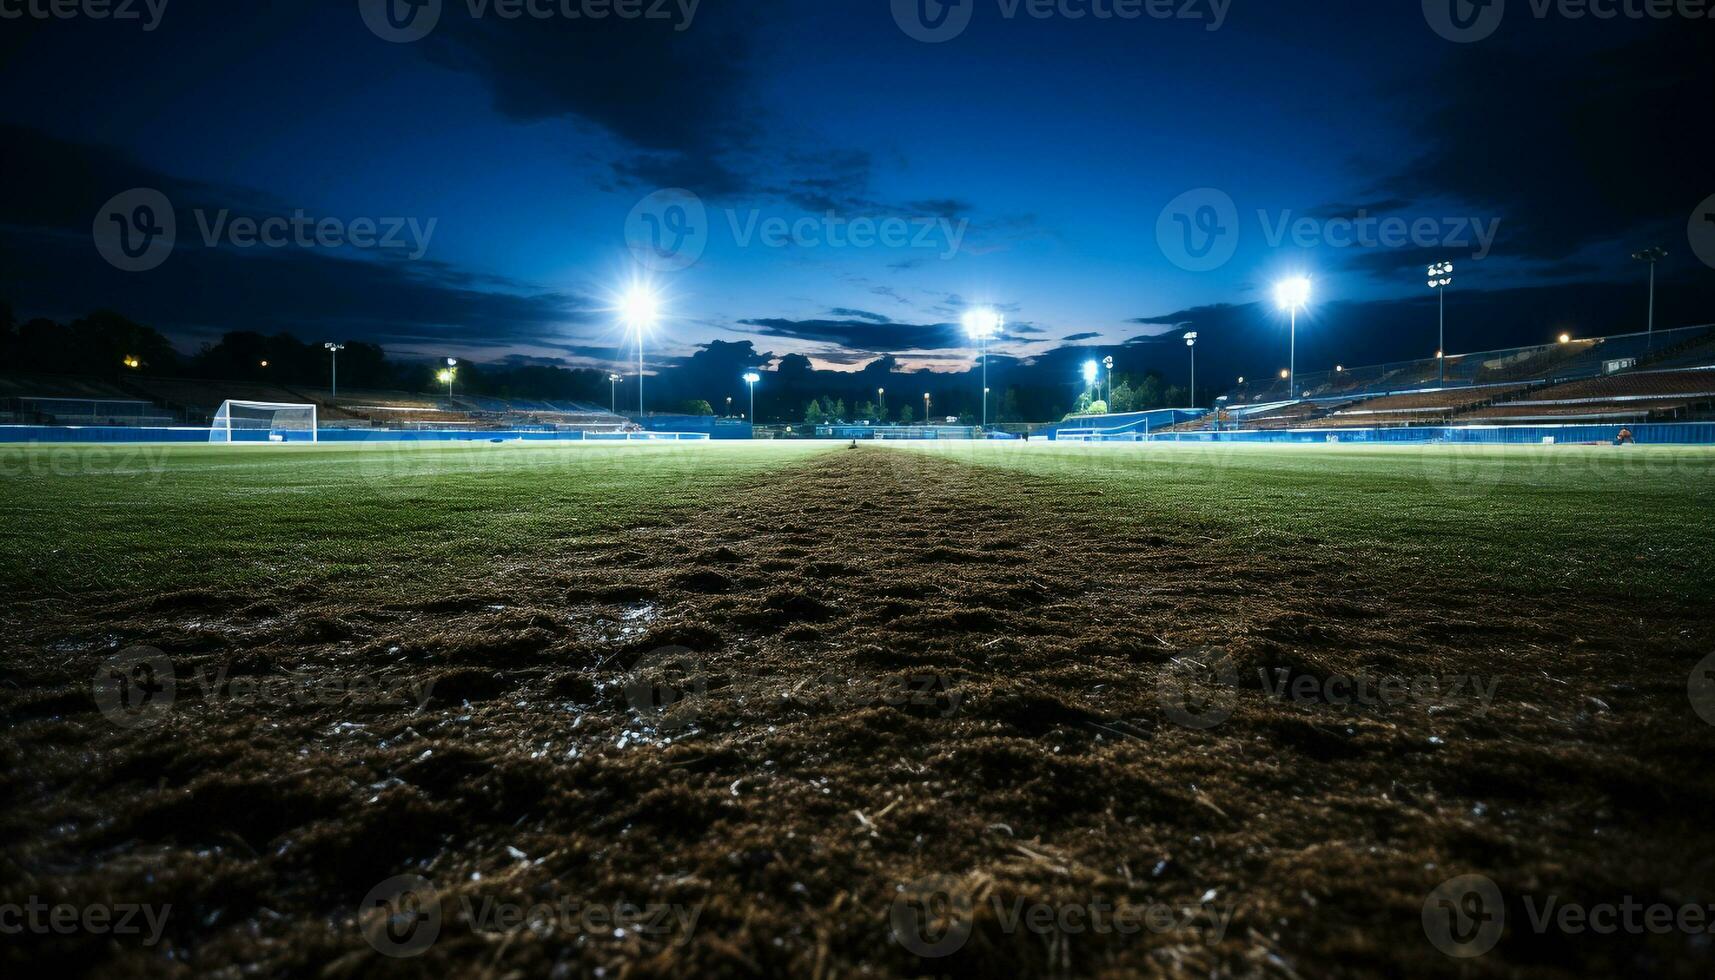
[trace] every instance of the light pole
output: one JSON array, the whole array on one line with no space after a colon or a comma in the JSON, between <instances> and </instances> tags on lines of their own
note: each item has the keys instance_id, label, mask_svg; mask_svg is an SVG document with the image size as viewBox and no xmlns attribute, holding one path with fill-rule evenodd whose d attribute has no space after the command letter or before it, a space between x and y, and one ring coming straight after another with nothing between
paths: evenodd
<instances>
[{"instance_id":1,"label":"light pole","mask_svg":"<svg viewBox=\"0 0 1715 980\"><path fill-rule=\"evenodd\" d=\"M986 345L988 340L999 332L1003 324L1000 314L990 309L968 310L963 319L965 330L972 337L979 340L981 350L983 395L981 416L983 430L987 427L988 386L986 368Z\"/></svg>"},{"instance_id":2,"label":"light pole","mask_svg":"<svg viewBox=\"0 0 1715 980\"><path fill-rule=\"evenodd\" d=\"M644 342L646 332L654 326L659 314L659 304L655 293L645 286L638 285L632 287L626 294L622 302L621 311L623 321L636 335L638 355L639 423L644 425Z\"/></svg>"},{"instance_id":3,"label":"light pole","mask_svg":"<svg viewBox=\"0 0 1715 980\"><path fill-rule=\"evenodd\" d=\"M732 399L731 395L725 398L726 406L726 417L731 418Z\"/></svg>"},{"instance_id":4,"label":"light pole","mask_svg":"<svg viewBox=\"0 0 1715 980\"><path fill-rule=\"evenodd\" d=\"M1437 355L1438 367L1438 383L1444 385L1445 379L1444 367L1445 361L1445 288L1452 283L1453 264L1449 261L1428 265L1427 274L1427 286L1439 293L1439 325Z\"/></svg>"},{"instance_id":5,"label":"light pole","mask_svg":"<svg viewBox=\"0 0 1715 980\"><path fill-rule=\"evenodd\" d=\"M331 380L330 403L337 401L337 355L339 351L343 350L345 345L337 342L327 342L322 346L330 353L331 365Z\"/></svg>"},{"instance_id":6,"label":"light pole","mask_svg":"<svg viewBox=\"0 0 1715 980\"><path fill-rule=\"evenodd\" d=\"M879 410L880 420L885 422L887 417L885 405L885 387L878 387L877 392L879 404Z\"/></svg>"},{"instance_id":7,"label":"light pole","mask_svg":"<svg viewBox=\"0 0 1715 980\"><path fill-rule=\"evenodd\" d=\"M927 426L930 421L931 406L932 406L930 393L925 392L923 396L924 404L924 422Z\"/></svg>"},{"instance_id":8,"label":"light pole","mask_svg":"<svg viewBox=\"0 0 1715 980\"><path fill-rule=\"evenodd\" d=\"M1108 405L1110 412L1112 409L1113 387L1113 377L1114 360L1112 356L1106 356L1103 360L1103 365L1106 371L1107 385L1107 394L1104 402Z\"/></svg>"},{"instance_id":9,"label":"light pole","mask_svg":"<svg viewBox=\"0 0 1715 980\"><path fill-rule=\"evenodd\" d=\"M1194 331L1185 334L1185 341L1190 353L1191 366L1190 383L1190 395L1191 407L1195 408L1197 404L1195 393L1195 344L1198 338L1198 333Z\"/></svg>"},{"instance_id":10,"label":"light pole","mask_svg":"<svg viewBox=\"0 0 1715 980\"><path fill-rule=\"evenodd\" d=\"M1280 306L1289 309L1291 316L1291 329L1288 377L1289 383L1289 398L1297 398L1295 370L1296 332L1296 316L1299 309L1307 303L1311 290L1310 279L1303 277L1293 277L1278 283L1275 290L1276 298Z\"/></svg>"},{"instance_id":11,"label":"light pole","mask_svg":"<svg viewBox=\"0 0 1715 980\"><path fill-rule=\"evenodd\" d=\"M458 360L449 356L445 361L446 367L439 372L438 379L447 384L449 404L453 396L453 386Z\"/></svg>"},{"instance_id":12,"label":"light pole","mask_svg":"<svg viewBox=\"0 0 1715 980\"><path fill-rule=\"evenodd\" d=\"M1093 400L1096 394L1095 387L1099 374L1099 365L1095 360L1089 360L1083 366L1083 377L1086 383L1086 393L1091 395Z\"/></svg>"},{"instance_id":13,"label":"light pole","mask_svg":"<svg viewBox=\"0 0 1715 980\"><path fill-rule=\"evenodd\" d=\"M754 427L756 420L754 402L754 390L755 384L761 380L759 374L755 372L748 372L742 376L749 389L750 413L749 418Z\"/></svg>"},{"instance_id":14,"label":"light pole","mask_svg":"<svg viewBox=\"0 0 1715 980\"><path fill-rule=\"evenodd\" d=\"M1654 292L1655 272L1656 263L1667 256L1666 250L1657 246L1653 246L1632 254L1633 260L1646 261L1649 265L1649 299L1646 349L1653 349Z\"/></svg>"},{"instance_id":15,"label":"light pole","mask_svg":"<svg viewBox=\"0 0 1715 980\"><path fill-rule=\"evenodd\" d=\"M611 413L617 415L617 383L622 377L616 373L609 373L610 387L610 409Z\"/></svg>"}]
</instances>

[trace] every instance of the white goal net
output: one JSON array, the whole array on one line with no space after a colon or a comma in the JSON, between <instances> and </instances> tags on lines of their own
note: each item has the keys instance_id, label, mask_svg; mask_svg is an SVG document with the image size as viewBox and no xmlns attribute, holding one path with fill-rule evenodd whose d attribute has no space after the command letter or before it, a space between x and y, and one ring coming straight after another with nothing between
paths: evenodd
<instances>
[{"instance_id":1,"label":"white goal net","mask_svg":"<svg viewBox=\"0 0 1715 980\"><path fill-rule=\"evenodd\" d=\"M317 417L315 404L302 404L228 400L222 403L213 420L210 432L210 443L265 443L317 441Z\"/></svg>"}]
</instances>

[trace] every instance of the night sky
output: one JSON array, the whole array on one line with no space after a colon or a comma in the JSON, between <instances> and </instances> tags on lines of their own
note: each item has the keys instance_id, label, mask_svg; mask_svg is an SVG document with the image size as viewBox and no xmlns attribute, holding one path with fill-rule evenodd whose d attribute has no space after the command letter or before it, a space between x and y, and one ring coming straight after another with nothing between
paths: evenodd
<instances>
[{"instance_id":1,"label":"night sky","mask_svg":"<svg viewBox=\"0 0 1715 980\"><path fill-rule=\"evenodd\" d=\"M611 4L536 0L534 17L513 0L445 0L416 11L350 0L169 0L158 13L126 0L138 20L31 17L47 0L0 0L0 148L0 297L24 317L67 319L108 308L164 331L186 352L230 329L379 342L396 356L539 359L573 366L620 367L626 357L614 296L635 280L653 283L669 313L648 343L652 371L677 372L688 394L796 352L824 371L879 366L965 372L975 353L956 323L971 306L992 305L1008 318L994 370L1065 374L1094 352L1183 381L1185 329L1200 330L1199 373L1215 385L1285 366L1286 320L1267 299L1275 278L1310 275L1316 294L1300 325L1300 370L1433 354L1436 303L1422 275L1428 261L1454 260L1447 347L1460 352L1644 328L1647 271L1629 253L1659 243L1658 327L1715 321L1715 271L1691 235L1715 194L1715 19L1567 16L1580 8L1528 0L1298 3L1227 0L1160 3L889 0L640 0L637 17L592 18ZM145 272L115 268L107 202L141 187L165 195L177 226L170 254ZM277 246L241 244L241 220L301 214L334 230ZM1482 37L1452 42L1449 9ZM1380 221L1365 242L1358 216Z\"/></svg>"}]
</instances>

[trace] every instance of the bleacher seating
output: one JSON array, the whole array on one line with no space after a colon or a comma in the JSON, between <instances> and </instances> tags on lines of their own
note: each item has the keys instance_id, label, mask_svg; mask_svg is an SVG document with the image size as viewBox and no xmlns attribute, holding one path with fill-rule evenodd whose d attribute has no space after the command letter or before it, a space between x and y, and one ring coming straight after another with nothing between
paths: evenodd
<instances>
[{"instance_id":1,"label":"bleacher seating","mask_svg":"<svg viewBox=\"0 0 1715 980\"><path fill-rule=\"evenodd\" d=\"M1696 407L1715 403L1715 370L1635 371L1564 383L1528 392L1525 397L1479 409L1459 416L1459 421L1521 420L1595 418L1643 419L1657 416L1675 417Z\"/></svg>"}]
</instances>

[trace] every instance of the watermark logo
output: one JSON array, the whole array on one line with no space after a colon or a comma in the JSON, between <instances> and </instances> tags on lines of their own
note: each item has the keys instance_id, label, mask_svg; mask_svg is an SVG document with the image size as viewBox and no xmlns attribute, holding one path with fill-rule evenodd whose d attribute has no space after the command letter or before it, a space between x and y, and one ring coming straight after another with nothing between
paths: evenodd
<instances>
[{"instance_id":1,"label":"watermark logo","mask_svg":"<svg viewBox=\"0 0 1715 980\"><path fill-rule=\"evenodd\" d=\"M1705 723L1715 726L1715 653L1711 653L1700 661L1693 669L1688 679L1688 694L1694 710Z\"/></svg>"},{"instance_id":2,"label":"watermark logo","mask_svg":"<svg viewBox=\"0 0 1715 980\"><path fill-rule=\"evenodd\" d=\"M368 892L358 910L359 923L365 938L376 951L388 957L407 958L421 955L438 939L442 922L442 908L439 893L430 881L420 875L409 874L391 877L377 885Z\"/></svg>"},{"instance_id":3,"label":"watermark logo","mask_svg":"<svg viewBox=\"0 0 1715 980\"><path fill-rule=\"evenodd\" d=\"M1707 266L1715 269L1715 195L1710 195L1694 211L1688 224L1688 238L1694 254Z\"/></svg>"},{"instance_id":4,"label":"watermark logo","mask_svg":"<svg viewBox=\"0 0 1715 980\"><path fill-rule=\"evenodd\" d=\"M84 19L101 21L140 22L144 33L152 32L159 26L169 0L0 0L0 20L17 20L27 18L39 20L63 20Z\"/></svg>"},{"instance_id":5,"label":"watermark logo","mask_svg":"<svg viewBox=\"0 0 1715 980\"><path fill-rule=\"evenodd\" d=\"M97 670L93 682L93 695L98 709L112 724L127 729L143 729L159 724L169 713L176 696L177 687L173 662L158 647L134 646L122 650L105 661Z\"/></svg>"},{"instance_id":6,"label":"watermark logo","mask_svg":"<svg viewBox=\"0 0 1715 980\"><path fill-rule=\"evenodd\" d=\"M708 678L699 656L683 646L666 646L652 650L642 656L627 675L623 685L627 702L640 718L660 729L680 729L695 724L705 704L708 691Z\"/></svg>"},{"instance_id":7,"label":"watermark logo","mask_svg":"<svg viewBox=\"0 0 1715 980\"><path fill-rule=\"evenodd\" d=\"M928 958L941 958L952 954L963 948L971 935L974 923L975 902L972 894L957 877L949 875L931 875L900 886L890 908L889 918L892 934L900 945L917 956Z\"/></svg>"},{"instance_id":8,"label":"watermark logo","mask_svg":"<svg viewBox=\"0 0 1715 980\"><path fill-rule=\"evenodd\" d=\"M1432 890L1423 905L1422 916L1423 927L1430 941L1438 950L1453 958L1472 958L1485 954L1499 942L1505 925L1505 908L1500 889L1492 880L1483 875L1469 874L1449 879Z\"/></svg>"},{"instance_id":9,"label":"watermark logo","mask_svg":"<svg viewBox=\"0 0 1715 980\"><path fill-rule=\"evenodd\" d=\"M79 906L68 903L50 904L33 895L21 903L11 902L0 903L0 935L79 935L124 937L141 936L143 946L156 946L160 941L173 906L132 903L99 903Z\"/></svg>"},{"instance_id":10,"label":"watermark logo","mask_svg":"<svg viewBox=\"0 0 1715 980\"><path fill-rule=\"evenodd\" d=\"M834 210L794 217L764 214L759 208L743 211L728 208L721 212L723 226L734 246L743 249L754 247L777 249L933 249L943 261L959 254L971 220L943 215L847 215ZM680 187L655 191L636 203L626 218L624 233L628 248L640 266L654 272L677 272L698 262L717 228L704 204L696 194Z\"/></svg>"},{"instance_id":11,"label":"watermark logo","mask_svg":"<svg viewBox=\"0 0 1715 980\"><path fill-rule=\"evenodd\" d=\"M435 218L393 217L344 219L332 217L314 217L297 208L288 215L234 216L228 208L211 212L200 208L190 211L205 248L308 248L383 250L402 254L413 261L424 257L439 221ZM91 231L97 252L114 267L129 272L150 271L165 262L177 244L177 212L165 194L152 188L137 188L115 195L98 210Z\"/></svg>"},{"instance_id":12,"label":"watermark logo","mask_svg":"<svg viewBox=\"0 0 1715 980\"><path fill-rule=\"evenodd\" d=\"M998 17L1008 21L1023 17L1036 20L1103 21L1171 20L1201 22L1209 32L1219 31L1226 21L1233 0L996 0ZM972 20L977 0L892 0L892 11L896 23L907 36L924 43L941 43L961 36Z\"/></svg>"},{"instance_id":13,"label":"watermark logo","mask_svg":"<svg viewBox=\"0 0 1715 980\"><path fill-rule=\"evenodd\" d=\"M653 192L638 202L628 215L625 225L626 241L636 261L645 269L657 272L676 272L695 264L701 257L708 243L710 229L707 210L699 196L682 188L670 188Z\"/></svg>"},{"instance_id":14,"label":"watermark logo","mask_svg":"<svg viewBox=\"0 0 1715 980\"><path fill-rule=\"evenodd\" d=\"M442 11L442 0L358 0L360 14L367 27L379 38L390 43L410 43L426 37L438 24Z\"/></svg>"},{"instance_id":15,"label":"watermark logo","mask_svg":"<svg viewBox=\"0 0 1715 980\"><path fill-rule=\"evenodd\" d=\"M1158 691L1158 702L1167 718L1182 726L1194 730L1209 730L1225 722L1231 717L1238 684L1238 675L1221 651L1210 648L1182 652L1169 663Z\"/></svg>"},{"instance_id":16,"label":"watermark logo","mask_svg":"<svg viewBox=\"0 0 1715 980\"><path fill-rule=\"evenodd\" d=\"M1191 272L1208 272L1225 265L1235 254L1239 241L1239 216L1233 199L1222 191L1212 188L1200 188L1180 194L1164 208L1158 217L1156 232L1158 244L1164 256L1181 269Z\"/></svg>"},{"instance_id":17,"label":"watermark logo","mask_svg":"<svg viewBox=\"0 0 1715 980\"><path fill-rule=\"evenodd\" d=\"M961 35L970 24L977 0L892 0L891 5L895 22L908 37L923 43L939 43L951 40Z\"/></svg>"},{"instance_id":18,"label":"watermark logo","mask_svg":"<svg viewBox=\"0 0 1715 980\"><path fill-rule=\"evenodd\" d=\"M111 197L98 211L93 222L92 233L97 251L109 264L122 271L139 272L152 270L166 261L174 247L177 231L176 215L170 200L160 191L150 188L134 188Z\"/></svg>"},{"instance_id":19,"label":"watermark logo","mask_svg":"<svg viewBox=\"0 0 1715 980\"><path fill-rule=\"evenodd\" d=\"M1423 0L1422 7L1427 24L1442 38L1455 43L1472 43L1491 37L1499 27L1505 14L1505 0Z\"/></svg>"},{"instance_id":20,"label":"watermark logo","mask_svg":"<svg viewBox=\"0 0 1715 980\"><path fill-rule=\"evenodd\" d=\"M539 21L551 20L582 21L631 20L671 21L677 33L690 29L701 0L464 0L465 11L473 22L491 17L507 21L528 19ZM383 40L392 43L411 43L425 38L438 26L443 12L443 0L358 0L360 15L370 31Z\"/></svg>"}]
</instances>

